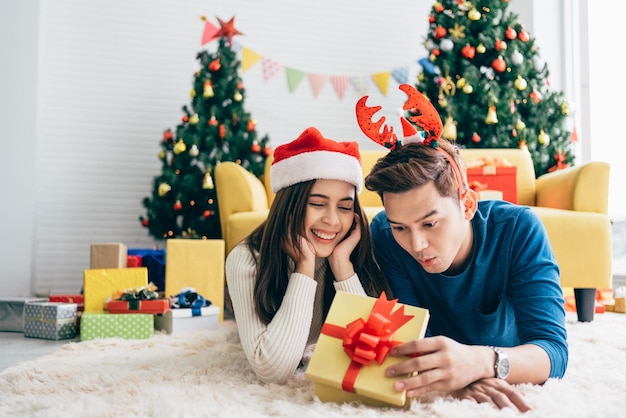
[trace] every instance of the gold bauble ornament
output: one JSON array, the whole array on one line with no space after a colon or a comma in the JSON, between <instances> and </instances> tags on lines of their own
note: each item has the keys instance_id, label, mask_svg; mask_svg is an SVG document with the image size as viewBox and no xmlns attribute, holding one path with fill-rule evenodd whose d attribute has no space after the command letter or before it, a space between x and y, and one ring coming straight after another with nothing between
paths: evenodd
<instances>
[{"instance_id":1,"label":"gold bauble ornament","mask_svg":"<svg viewBox=\"0 0 626 418\"><path fill-rule=\"evenodd\" d=\"M195 98L196 94L196 93L195 89L190 90L190 94L189 92L191 98Z\"/></svg>"},{"instance_id":2,"label":"gold bauble ornament","mask_svg":"<svg viewBox=\"0 0 626 418\"><path fill-rule=\"evenodd\" d=\"M462 88L467 84L467 80L464 78L462 77L458 79L456 83L457 88Z\"/></svg>"},{"instance_id":3,"label":"gold bauble ornament","mask_svg":"<svg viewBox=\"0 0 626 418\"><path fill-rule=\"evenodd\" d=\"M466 94L471 94L473 91L473 86L469 84L466 84L462 89L462 91Z\"/></svg>"},{"instance_id":4,"label":"gold bauble ornament","mask_svg":"<svg viewBox=\"0 0 626 418\"><path fill-rule=\"evenodd\" d=\"M514 86L517 90L522 91L526 89L527 87L527 81L523 78L519 74L514 82Z\"/></svg>"},{"instance_id":5,"label":"gold bauble ornament","mask_svg":"<svg viewBox=\"0 0 626 418\"><path fill-rule=\"evenodd\" d=\"M199 119L199 117L197 113L195 114L193 114L189 119L189 124L194 125L198 123Z\"/></svg>"},{"instance_id":6,"label":"gold bauble ornament","mask_svg":"<svg viewBox=\"0 0 626 418\"><path fill-rule=\"evenodd\" d=\"M242 100L243 98L242 94L238 91L234 93L233 98L234 100L238 102Z\"/></svg>"},{"instance_id":7,"label":"gold bauble ornament","mask_svg":"<svg viewBox=\"0 0 626 418\"><path fill-rule=\"evenodd\" d=\"M515 129L518 131L522 131L524 128L525 130L526 124L520 119L518 119L515 125Z\"/></svg>"},{"instance_id":8,"label":"gold bauble ornament","mask_svg":"<svg viewBox=\"0 0 626 418\"><path fill-rule=\"evenodd\" d=\"M171 186L167 183L161 183L158 188L158 193L160 197L162 197L166 195L171 189Z\"/></svg>"},{"instance_id":9,"label":"gold bauble ornament","mask_svg":"<svg viewBox=\"0 0 626 418\"><path fill-rule=\"evenodd\" d=\"M476 48L476 52L480 54L482 54L486 52L486 48L481 42Z\"/></svg>"},{"instance_id":10,"label":"gold bauble ornament","mask_svg":"<svg viewBox=\"0 0 626 418\"><path fill-rule=\"evenodd\" d=\"M197 145L195 144L193 144L190 149L189 151L189 155L193 157L197 157L199 154L199 149Z\"/></svg>"},{"instance_id":11,"label":"gold bauble ornament","mask_svg":"<svg viewBox=\"0 0 626 418\"><path fill-rule=\"evenodd\" d=\"M165 150L164 152L163 150L158 153L158 157L160 160L164 160L166 156Z\"/></svg>"},{"instance_id":12,"label":"gold bauble ornament","mask_svg":"<svg viewBox=\"0 0 626 418\"><path fill-rule=\"evenodd\" d=\"M481 16L481 14L476 8L472 8L468 13L468 18L472 21L476 21L480 20Z\"/></svg>"},{"instance_id":13,"label":"gold bauble ornament","mask_svg":"<svg viewBox=\"0 0 626 418\"><path fill-rule=\"evenodd\" d=\"M173 152L178 155L179 154L185 151L186 151L186 145L183 141L182 139L179 139L177 143L175 144L173 148Z\"/></svg>"}]
</instances>

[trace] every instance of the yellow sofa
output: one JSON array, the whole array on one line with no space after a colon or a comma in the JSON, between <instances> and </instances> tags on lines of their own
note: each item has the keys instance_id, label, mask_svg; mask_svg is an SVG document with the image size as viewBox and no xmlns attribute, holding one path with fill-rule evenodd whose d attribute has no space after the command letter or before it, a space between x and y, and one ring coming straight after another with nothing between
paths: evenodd
<instances>
[{"instance_id":1,"label":"yellow sofa","mask_svg":"<svg viewBox=\"0 0 626 418\"><path fill-rule=\"evenodd\" d=\"M519 149L462 149L461 153L466 163L482 157L499 157L517 167L517 190L518 204L530 206L539 216L544 224L561 270L561 285L565 288L611 288L612 270L612 248L611 223L608 214L608 198L609 164L604 162L590 162L544 175L536 179L533 164L529 153ZM267 159L265 174L262 181L235 163L225 161L215 168L216 189L223 237L226 243L226 254L264 220L274 197L269 184L269 168L272 157ZM382 204L378 195L364 188L360 198L370 220L382 208ZM361 152L364 175L368 173L375 162L388 151L385 150L366 150Z\"/></svg>"}]
</instances>

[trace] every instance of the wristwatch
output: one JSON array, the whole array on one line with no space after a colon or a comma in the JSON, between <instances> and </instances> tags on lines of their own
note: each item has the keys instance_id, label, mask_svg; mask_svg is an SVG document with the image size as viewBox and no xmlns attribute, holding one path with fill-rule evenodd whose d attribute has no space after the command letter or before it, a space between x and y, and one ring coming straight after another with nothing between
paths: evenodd
<instances>
[{"instance_id":1,"label":"wristwatch","mask_svg":"<svg viewBox=\"0 0 626 418\"><path fill-rule=\"evenodd\" d=\"M508 356L500 348L493 346L489 346L496 354L496 359L494 367L496 373L496 377L500 379L505 379L509 376L510 370L510 364Z\"/></svg>"}]
</instances>

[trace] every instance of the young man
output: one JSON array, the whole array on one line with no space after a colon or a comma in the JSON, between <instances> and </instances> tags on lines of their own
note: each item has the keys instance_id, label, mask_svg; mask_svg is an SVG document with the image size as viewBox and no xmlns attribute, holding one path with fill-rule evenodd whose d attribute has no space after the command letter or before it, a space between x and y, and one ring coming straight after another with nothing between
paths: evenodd
<instances>
[{"instance_id":1,"label":"young man","mask_svg":"<svg viewBox=\"0 0 626 418\"><path fill-rule=\"evenodd\" d=\"M418 396L437 391L451 392L460 397L525 411L531 408L514 384L526 383L541 384L551 377L562 378L567 366L568 352L563 294L559 281L559 269L541 220L529 208L502 201L478 201L477 194L467 186L465 165L455 146L439 139L440 127L425 127L426 141L401 144L392 142L391 151L375 165L365 180L365 187L380 194L385 209L372 220L371 227L375 253L394 295L400 302L429 309L431 317L426 338L405 343L393 349L392 354L413 357L387 369L387 376L410 375L395 383L395 390L407 390L408 396ZM359 121L362 129L367 133L366 124ZM421 116L433 111L421 109Z\"/></svg>"}]
</instances>

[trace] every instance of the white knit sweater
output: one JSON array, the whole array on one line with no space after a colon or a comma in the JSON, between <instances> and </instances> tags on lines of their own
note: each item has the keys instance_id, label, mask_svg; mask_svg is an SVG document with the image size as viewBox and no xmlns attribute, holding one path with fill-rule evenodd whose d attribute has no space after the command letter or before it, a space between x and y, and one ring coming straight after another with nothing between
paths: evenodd
<instances>
[{"instance_id":1,"label":"white knit sweater","mask_svg":"<svg viewBox=\"0 0 626 418\"><path fill-rule=\"evenodd\" d=\"M226 261L226 279L242 346L251 366L261 381L281 383L291 378L298 367L308 344L316 342L323 324L323 299L326 265L321 258L316 261L315 279L299 273L291 273L285 295L279 308L271 322L266 325L257 316L254 306L254 287L256 276L256 267L254 259L245 243L240 243L229 254ZM365 296L365 292L356 274L342 282L334 282L335 289Z\"/></svg>"}]
</instances>

